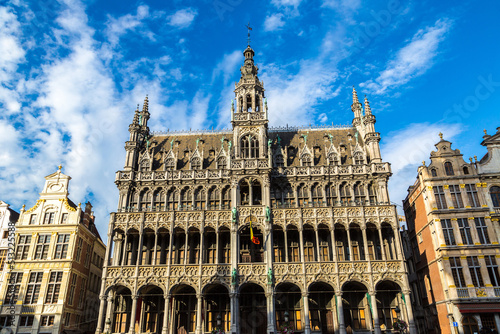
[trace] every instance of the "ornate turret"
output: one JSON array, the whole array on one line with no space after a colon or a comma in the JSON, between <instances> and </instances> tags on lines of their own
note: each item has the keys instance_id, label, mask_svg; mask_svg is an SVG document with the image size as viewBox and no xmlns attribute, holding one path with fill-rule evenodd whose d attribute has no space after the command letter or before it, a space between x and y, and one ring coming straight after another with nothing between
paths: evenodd
<instances>
[{"instance_id":1,"label":"ornate turret","mask_svg":"<svg viewBox=\"0 0 500 334\"><path fill-rule=\"evenodd\" d=\"M353 97L353 102L351 106L351 110L353 111L354 115L354 120L353 122L357 120L359 121L362 116L362 106L358 99L357 93L354 86L353 87L352 93Z\"/></svg>"},{"instance_id":2,"label":"ornate turret","mask_svg":"<svg viewBox=\"0 0 500 334\"><path fill-rule=\"evenodd\" d=\"M138 153L141 148L149 135L149 129L147 123L150 117L149 109L148 104L148 96L146 96L142 110L143 111L139 111L139 104L137 105L132 122L129 126L130 137L125 146L126 154L126 160L124 168L126 171L133 170L137 163Z\"/></svg>"}]
</instances>

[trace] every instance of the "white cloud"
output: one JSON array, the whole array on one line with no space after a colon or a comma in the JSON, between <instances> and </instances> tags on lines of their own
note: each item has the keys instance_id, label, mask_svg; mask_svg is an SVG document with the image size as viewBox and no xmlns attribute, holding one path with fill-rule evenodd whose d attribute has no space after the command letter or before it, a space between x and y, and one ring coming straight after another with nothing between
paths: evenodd
<instances>
[{"instance_id":1,"label":"white cloud","mask_svg":"<svg viewBox=\"0 0 500 334\"><path fill-rule=\"evenodd\" d=\"M186 28L190 26L194 20L197 14L197 10L190 8L185 8L187 9L183 9L179 10L167 18L169 26L170 25L179 28Z\"/></svg>"},{"instance_id":2,"label":"white cloud","mask_svg":"<svg viewBox=\"0 0 500 334\"><path fill-rule=\"evenodd\" d=\"M223 58L218 63L213 71L212 76L212 81L221 75L223 75L224 85L227 85L229 78L234 76L237 70L238 66L243 64L243 54L241 50L236 50L228 54L224 54Z\"/></svg>"},{"instance_id":3,"label":"white cloud","mask_svg":"<svg viewBox=\"0 0 500 334\"><path fill-rule=\"evenodd\" d=\"M438 53L438 45L444 40L453 23L446 19L440 19L434 25L418 31L413 37L410 42L397 52L395 59L390 60L385 68L375 80L370 80L359 85L376 94L383 94L391 89L405 84L416 77L420 76L432 67L434 59Z\"/></svg>"},{"instance_id":4,"label":"white cloud","mask_svg":"<svg viewBox=\"0 0 500 334\"><path fill-rule=\"evenodd\" d=\"M108 37L108 41L113 45L116 45L119 41L120 37L128 31L133 30L143 22L141 21L149 16L149 7L145 5L140 5L137 9L136 15L129 14L116 18L109 17L108 27L107 28L106 33Z\"/></svg>"},{"instance_id":5,"label":"white cloud","mask_svg":"<svg viewBox=\"0 0 500 334\"><path fill-rule=\"evenodd\" d=\"M266 17L264 24L264 30L267 31L273 31L277 30L281 28L285 25L285 21L283 19L283 14L279 13L277 13Z\"/></svg>"},{"instance_id":6,"label":"white cloud","mask_svg":"<svg viewBox=\"0 0 500 334\"><path fill-rule=\"evenodd\" d=\"M303 1L301 0L272 0L272 4L279 8L280 7L292 7L297 8L300 4Z\"/></svg>"},{"instance_id":7,"label":"white cloud","mask_svg":"<svg viewBox=\"0 0 500 334\"><path fill-rule=\"evenodd\" d=\"M24 61L25 51L22 46L19 37L21 33L20 24L16 16L10 8L6 7L0 7L0 94L0 103L9 114L19 112L21 105L19 101L19 94L16 92L12 92L11 87L15 85L18 78L16 72L18 65Z\"/></svg>"},{"instance_id":8,"label":"white cloud","mask_svg":"<svg viewBox=\"0 0 500 334\"><path fill-rule=\"evenodd\" d=\"M462 131L464 125L458 124L449 124L437 123L433 124L425 123L415 123L410 125L405 128L389 133L381 139L381 153L383 161L387 161L391 163L392 175L389 181L389 188L391 201L401 206L401 201L406 197L408 187L413 184L417 176L417 168L424 160L429 161L431 151L435 150L435 144L440 140L438 136L439 132L445 133L445 140L450 140Z\"/></svg>"}]
</instances>

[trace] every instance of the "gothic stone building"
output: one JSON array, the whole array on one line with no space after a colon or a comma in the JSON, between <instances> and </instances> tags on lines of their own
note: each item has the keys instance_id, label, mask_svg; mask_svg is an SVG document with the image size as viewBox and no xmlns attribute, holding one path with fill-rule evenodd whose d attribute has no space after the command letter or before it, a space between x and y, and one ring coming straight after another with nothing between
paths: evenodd
<instances>
[{"instance_id":1,"label":"gothic stone building","mask_svg":"<svg viewBox=\"0 0 500 334\"><path fill-rule=\"evenodd\" d=\"M500 259L500 227L498 223L500 215L500 128L497 128L497 133L491 136L486 133L481 144L487 148L487 154L480 160L470 158L467 163L458 149L453 149L450 142L442 138L436 145L437 150L430 153L431 162L427 167L425 163L418 168L417 180L409 189L408 195L404 202L404 207L408 225L408 235L411 251L408 258L409 278L414 297L415 318L419 332L432 334L443 333L472 334L484 328L500 331L500 274L498 266Z\"/></svg>"},{"instance_id":2,"label":"gothic stone building","mask_svg":"<svg viewBox=\"0 0 500 334\"><path fill-rule=\"evenodd\" d=\"M111 245L107 250L97 333L207 333L219 326L227 333L275 333L287 318L298 333L364 333L390 330L396 317L406 320L414 333L413 318L395 208L389 201L387 182L391 174L390 165L381 159L379 145L380 135L374 130L375 119L365 98L364 113L354 90L352 109L354 117L351 127L268 128L268 111L262 82L258 80L253 49L245 49L240 81L235 84L235 101L231 106L232 131L218 131L153 133L148 128L149 113L147 97L141 112L137 109L129 129L124 170L116 173L119 196L118 211L111 214L108 235Z\"/></svg>"},{"instance_id":3,"label":"gothic stone building","mask_svg":"<svg viewBox=\"0 0 500 334\"><path fill-rule=\"evenodd\" d=\"M105 247L96 229L90 203L83 209L72 202L68 197L68 189L70 178L59 170L46 177L44 187L37 202L29 209L22 208L16 226L14 252L14 257L7 270L7 279L1 284L0 326L5 327L12 333L27 334L48 334L94 332L96 327L98 312L99 291L105 252Z\"/></svg>"}]
</instances>

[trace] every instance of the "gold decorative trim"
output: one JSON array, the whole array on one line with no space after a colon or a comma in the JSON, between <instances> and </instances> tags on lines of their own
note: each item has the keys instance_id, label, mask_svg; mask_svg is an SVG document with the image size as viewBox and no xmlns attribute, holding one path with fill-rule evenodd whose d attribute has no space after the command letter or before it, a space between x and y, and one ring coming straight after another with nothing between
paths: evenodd
<instances>
[{"instance_id":1,"label":"gold decorative trim","mask_svg":"<svg viewBox=\"0 0 500 334\"><path fill-rule=\"evenodd\" d=\"M76 212L77 210L69 205L67 198L60 198L59 201L61 201L64 205L67 210L72 212Z\"/></svg>"},{"instance_id":2,"label":"gold decorative trim","mask_svg":"<svg viewBox=\"0 0 500 334\"><path fill-rule=\"evenodd\" d=\"M455 207L451 206L447 209L455 209L453 208Z\"/></svg>"},{"instance_id":3,"label":"gold decorative trim","mask_svg":"<svg viewBox=\"0 0 500 334\"><path fill-rule=\"evenodd\" d=\"M37 209L40 204L45 202L45 199L39 199L33 207L26 211L26 213L30 213Z\"/></svg>"},{"instance_id":4,"label":"gold decorative trim","mask_svg":"<svg viewBox=\"0 0 500 334\"><path fill-rule=\"evenodd\" d=\"M457 221L457 218L451 218L451 221Z\"/></svg>"},{"instance_id":5,"label":"gold decorative trim","mask_svg":"<svg viewBox=\"0 0 500 334\"><path fill-rule=\"evenodd\" d=\"M460 188L465 188L465 184L460 184Z\"/></svg>"},{"instance_id":6,"label":"gold decorative trim","mask_svg":"<svg viewBox=\"0 0 500 334\"><path fill-rule=\"evenodd\" d=\"M443 188L445 189L449 189L449 185L444 185Z\"/></svg>"}]
</instances>

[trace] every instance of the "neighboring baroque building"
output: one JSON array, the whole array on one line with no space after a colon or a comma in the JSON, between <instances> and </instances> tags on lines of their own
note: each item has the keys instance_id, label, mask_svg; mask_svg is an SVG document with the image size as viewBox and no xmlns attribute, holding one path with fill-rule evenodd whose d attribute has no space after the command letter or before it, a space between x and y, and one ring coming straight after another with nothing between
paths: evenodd
<instances>
[{"instance_id":1,"label":"neighboring baroque building","mask_svg":"<svg viewBox=\"0 0 500 334\"><path fill-rule=\"evenodd\" d=\"M8 269L6 263L8 259L9 247L8 243L9 241L9 231L14 234L15 225L20 214L10 208L10 205L0 200L0 292L2 288L6 281L6 274ZM0 329L2 325L0 321ZM11 242L13 239L11 236Z\"/></svg>"},{"instance_id":2,"label":"neighboring baroque building","mask_svg":"<svg viewBox=\"0 0 500 334\"><path fill-rule=\"evenodd\" d=\"M485 135L481 144L487 148L488 153L479 161L475 157L466 163L458 149L452 149L450 142L442 138L436 145L437 151L431 152L429 165L419 166L416 183L408 189L409 193L404 202L404 208L407 220L409 245L407 250L408 254L409 277L415 302L414 309L418 331L422 333L451 333L470 334L477 333L482 327L500 331L500 280L498 264L500 263L499 229L500 203L500 127L494 136Z\"/></svg>"},{"instance_id":3,"label":"neighboring baroque building","mask_svg":"<svg viewBox=\"0 0 500 334\"><path fill-rule=\"evenodd\" d=\"M208 333L218 326L228 333L274 333L288 318L297 333L363 333L390 329L397 317L410 323L410 333L415 333L406 272L395 206L390 204L387 185L391 172L389 163L381 161L379 145L380 135L375 130L375 118L366 99L363 109L354 89L352 109L354 115L352 126L324 127L268 127L268 110L262 82L258 79L253 50L249 46L245 51L240 81L235 84L235 101L231 107L232 131L213 131L152 133L148 127L149 114L147 97L141 112L137 109L129 127L130 137L125 146L126 154L124 170L116 173L116 183L119 190L118 211L111 214L108 235L110 242L106 256L97 333Z\"/></svg>"},{"instance_id":4,"label":"neighboring baroque building","mask_svg":"<svg viewBox=\"0 0 500 334\"><path fill-rule=\"evenodd\" d=\"M71 178L63 174L60 167L58 171L46 177L45 185L35 205L28 210L22 209L16 226L14 263L7 273L7 284L3 284L0 293L2 300L0 315L1 326L10 327L13 333L33 334L80 333L95 331L98 312L98 299L105 251L105 247L95 227L91 204L87 203L84 210L69 199L68 186ZM9 316L13 309L14 317Z\"/></svg>"}]
</instances>

